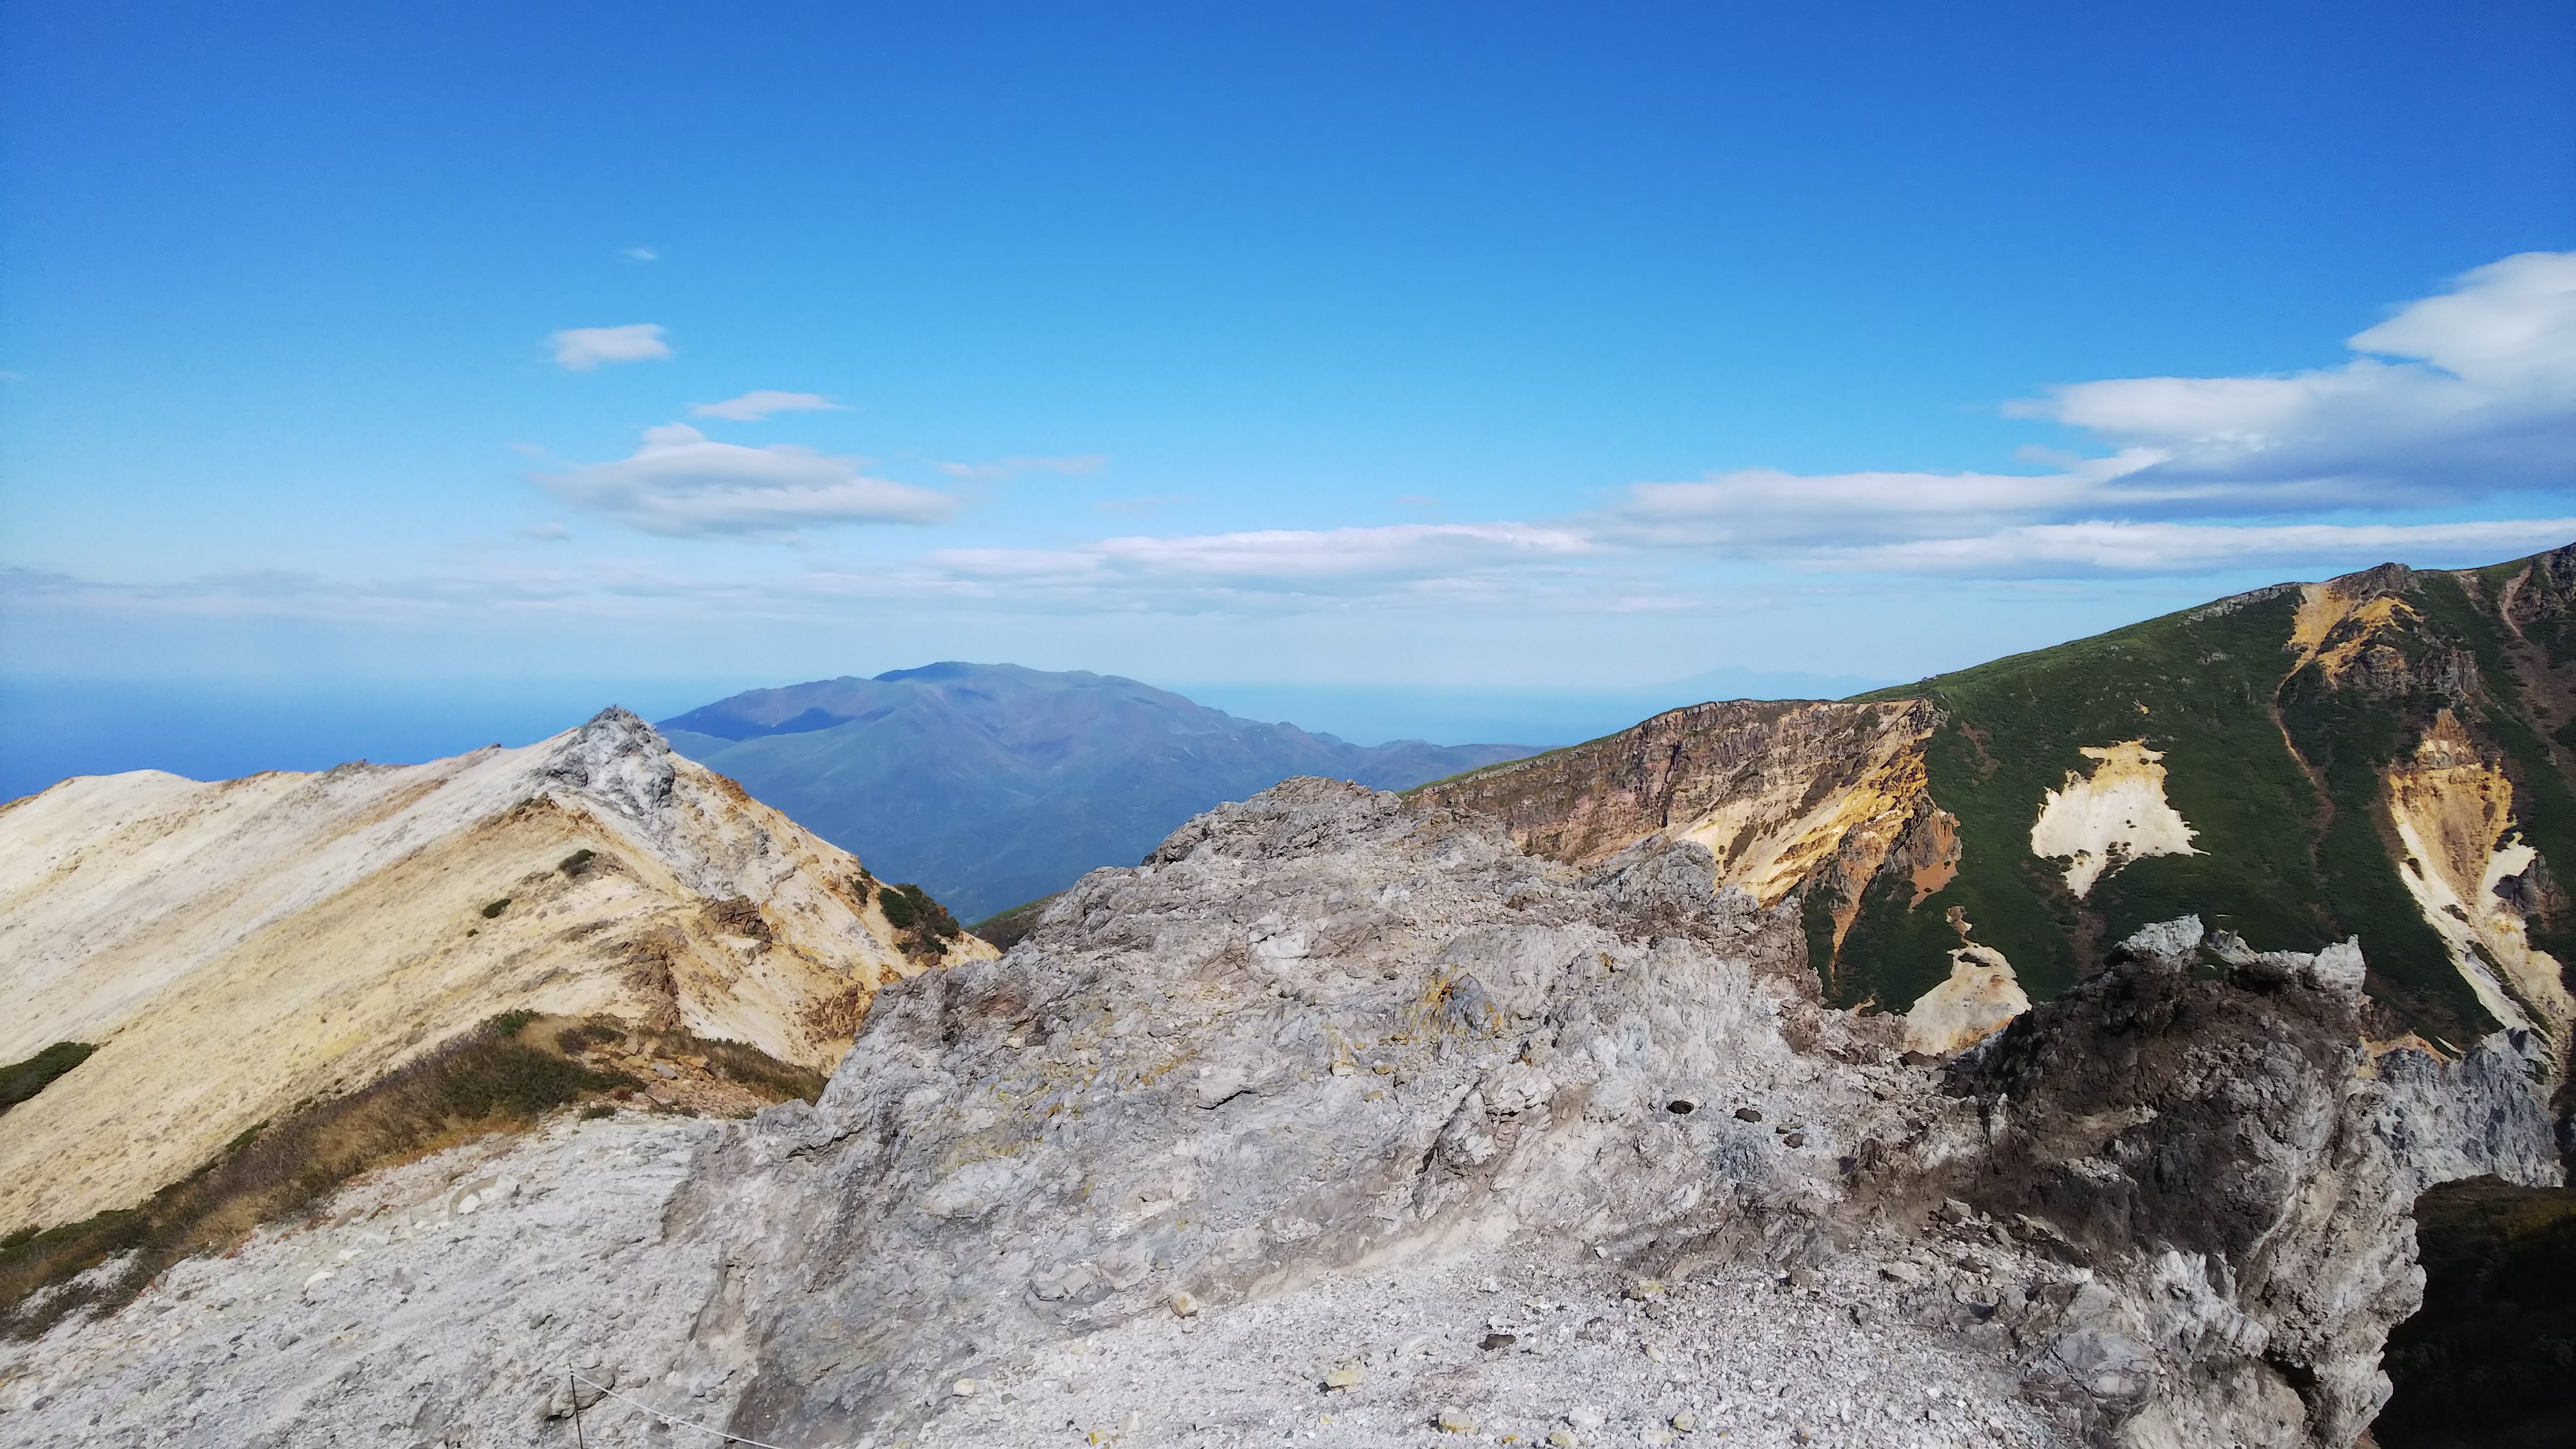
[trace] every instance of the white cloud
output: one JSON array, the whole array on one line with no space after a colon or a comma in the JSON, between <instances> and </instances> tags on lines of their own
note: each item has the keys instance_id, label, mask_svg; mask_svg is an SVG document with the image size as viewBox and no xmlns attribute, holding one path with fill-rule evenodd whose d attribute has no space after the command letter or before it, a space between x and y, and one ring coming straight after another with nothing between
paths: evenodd
<instances>
[{"instance_id":1,"label":"white cloud","mask_svg":"<svg viewBox=\"0 0 2576 1449\"><path fill-rule=\"evenodd\" d=\"M844 411L849 410L824 395L771 390L757 390L715 403L691 404L688 413L694 417L715 418L745 422L757 422L777 413L811 411Z\"/></svg>"},{"instance_id":2,"label":"white cloud","mask_svg":"<svg viewBox=\"0 0 2576 1449\"><path fill-rule=\"evenodd\" d=\"M930 523L950 517L957 502L948 494L863 475L860 460L822 455L810 449L787 445L749 447L712 441L693 427L675 423L647 429L640 449L624 460L582 466L563 473L533 475L536 481L567 503L643 531L673 537L783 537L816 526L856 523Z\"/></svg>"},{"instance_id":3,"label":"white cloud","mask_svg":"<svg viewBox=\"0 0 2576 1449\"><path fill-rule=\"evenodd\" d=\"M548 338L556 364L573 371L590 371L603 364L670 359L674 352L664 339L666 328L650 323L601 328L574 328L551 333Z\"/></svg>"},{"instance_id":4,"label":"white cloud","mask_svg":"<svg viewBox=\"0 0 2576 1449\"><path fill-rule=\"evenodd\" d=\"M517 529L518 536L531 541L545 543L568 541L571 533L562 523L549 521Z\"/></svg>"},{"instance_id":5,"label":"white cloud","mask_svg":"<svg viewBox=\"0 0 2576 1449\"><path fill-rule=\"evenodd\" d=\"M1640 545L1697 547L1764 555L1871 540L1893 540L1975 533L2086 508L2113 482L2145 461L2134 455L2081 463L2062 473L2033 476L1976 473L1946 474L1889 472L1805 476L1758 468L1717 475L1696 482L1631 484L1625 502L1594 523L1606 537Z\"/></svg>"},{"instance_id":6,"label":"white cloud","mask_svg":"<svg viewBox=\"0 0 2576 1449\"><path fill-rule=\"evenodd\" d=\"M2393 559L2427 567L2476 565L2524 556L2576 542L2576 516L2544 519L2412 524L2300 524L2267 526L2101 521L2016 527L1981 536L1885 544L1814 556L1817 566L1857 570L1989 578L2046 577L2101 573L2186 574L2265 565L2324 565L2327 571L2351 569Z\"/></svg>"},{"instance_id":7,"label":"white cloud","mask_svg":"<svg viewBox=\"0 0 2576 1449\"><path fill-rule=\"evenodd\" d=\"M2265 377L2124 379L2067 385L2011 411L2063 422L2152 457L2131 479L2140 485L2199 485L2202 499L2243 512L2312 511L2374 503L2416 507L2510 491L2564 488L2576 480L2569 459L2576 459L2576 253L2525 253L2470 271L2443 294L2415 302L2347 341L2360 356L2338 367Z\"/></svg>"},{"instance_id":8,"label":"white cloud","mask_svg":"<svg viewBox=\"0 0 2576 1449\"><path fill-rule=\"evenodd\" d=\"M924 562L947 579L992 586L1172 603L1187 595L1207 601L1250 595L1359 596L1477 594L1533 586L1541 574L1566 571L1608 552L1581 529L1510 522L1485 524L1417 524L1313 530L1271 530L1169 537L1135 536L1107 539L1066 549L952 549L934 553Z\"/></svg>"},{"instance_id":9,"label":"white cloud","mask_svg":"<svg viewBox=\"0 0 2576 1449\"><path fill-rule=\"evenodd\" d=\"M618 254L622 259L637 263L650 263L659 260L659 252L654 248L642 246L633 246L622 249Z\"/></svg>"},{"instance_id":10,"label":"white cloud","mask_svg":"<svg viewBox=\"0 0 2576 1449\"><path fill-rule=\"evenodd\" d=\"M943 472L958 479L994 481L1006 479L1026 472L1048 472L1072 475L1085 475L1101 472L1110 461L1103 455L1083 454L1064 456L1015 456L988 463L941 462L935 465Z\"/></svg>"},{"instance_id":11,"label":"white cloud","mask_svg":"<svg viewBox=\"0 0 2576 1449\"><path fill-rule=\"evenodd\" d=\"M2068 385L2007 412L2053 419L2094 434L2112 453L2089 460L2032 448L2024 456L2053 470L2035 474L1879 472L1805 476L1751 469L1689 482L1635 483L1617 506L1585 523L1607 541L1835 567L2020 576L2167 571L2348 558L2358 548L2398 552L2496 545L2510 551L2567 541L2556 517L2473 524L2423 518L2503 495L2542 495L2544 509L2564 510L2576 471L2576 253L2525 253L2466 273L2446 293L2412 303L2349 341L2360 356L2341 366L2269 377L2121 379ZM2413 517L2376 526L2298 522L2303 518L2348 518L2356 510Z\"/></svg>"}]
</instances>

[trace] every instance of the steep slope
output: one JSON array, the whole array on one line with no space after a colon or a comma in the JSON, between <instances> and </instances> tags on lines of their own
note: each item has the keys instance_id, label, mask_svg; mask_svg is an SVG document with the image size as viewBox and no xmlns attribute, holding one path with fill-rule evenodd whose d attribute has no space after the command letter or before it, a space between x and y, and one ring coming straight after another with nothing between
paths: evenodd
<instances>
[{"instance_id":1,"label":"steep slope","mask_svg":"<svg viewBox=\"0 0 2576 1449\"><path fill-rule=\"evenodd\" d=\"M1704 840L1720 855L1722 878L1772 899L1801 899L1813 961L1835 1000L1914 1006L1950 1022L1962 996L1999 1005L1940 1035L1949 1046L2001 1018L2012 994L2051 998L2100 961L2105 943L2189 909L2240 935L2310 952L2357 933L2368 947L2374 1032L2418 1031L2458 1048L2499 1026L2521 1031L2551 1062L2563 1062L2575 1013L2565 977L2576 917L2558 874L2576 861L2576 605L2574 547L2477 571L2419 572L2394 564L2320 584L2284 585L1836 705L1698 705L1577 748L1436 783L1423 798L1496 812L1529 847L1570 860L1596 859L1648 834Z\"/></svg>"},{"instance_id":2,"label":"steep slope","mask_svg":"<svg viewBox=\"0 0 2576 1449\"><path fill-rule=\"evenodd\" d=\"M311 1100L352 1090L497 1012L602 1013L748 1043L778 1058L826 1071L839 1060L875 990L942 957L941 945L897 932L857 860L669 749L641 719L612 709L578 729L520 750L493 748L417 766L372 766L201 783L157 772L77 778L0 808L0 1061L17 1061L56 1041L96 1043L98 1051L9 1113L0 1136L0 1233L124 1207L203 1164L237 1135ZM948 955L992 954L966 937Z\"/></svg>"},{"instance_id":3,"label":"steep slope","mask_svg":"<svg viewBox=\"0 0 2576 1449\"><path fill-rule=\"evenodd\" d=\"M876 862L890 877L918 880L969 921L1062 889L1092 867L1132 863L1182 821L1222 800L1243 798L1291 776L1313 774L1395 789L1533 751L1516 745L1436 746L1408 740L1369 749L1286 725L1247 721L1130 680L1081 672L1047 673L1013 666L944 663L865 679L845 678L739 695L662 722L676 749L735 778L819 834Z\"/></svg>"},{"instance_id":4,"label":"steep slope","mask_svg":"<svg viewBox=\"0 0 2576 1449\"><path fill-rule=\"evenodd\" d=\"M1921 747L1937 725L1936 713L1912 700L1870 705L1733 701L1674 710L1602 740L1436 782L1415 792L1426 805L1477 809L1500 818L1521 847L1573 864L1595 864L1647 837L1698 842L1717 860L1719 885L1743 888L1767 908L1802 891L1811 905L1814 959L1830 984L1835 978L1835 950L1850 927L1862 885L1887 869L1913 882L1917 900L1940 890L1956 866L1953 822L1930 801Z\"/></svg>"},{"instance_id":5,"label":"steep slope","mask_svg":"<svg viewBox=\"0 0 2576 1449\"><path fill-rule=\"evenodd\" d=\"M1012 954L890 984L819 1103L786 1102L744 1123L564 1119L506 1149L479 1144L357 1184L309 1226L182 1266L125 1316L68 1322L0 1356L0 1437L22 1444L673 1443L673 1419L776 1446L1654 1444L1697 1442L2344 1449L2384 1397L2379 1340L2415 1299L2407 1205L2427 1180L2490 1171L2555 1182L2545 1120L2516 1079L2491 1103L2481 1070L2357 1043L2359 954L2241 954L2185 917L2141 934L2092 977L1947 1074L1902 1060L1893 1023L1818 1001L1794 914L1718 886L1707 850L1658 840L1585 870L1521 852L1493 819L1309 778L1197 817L1138 866L1086 876Z\"/></svg>"}]
</instances>

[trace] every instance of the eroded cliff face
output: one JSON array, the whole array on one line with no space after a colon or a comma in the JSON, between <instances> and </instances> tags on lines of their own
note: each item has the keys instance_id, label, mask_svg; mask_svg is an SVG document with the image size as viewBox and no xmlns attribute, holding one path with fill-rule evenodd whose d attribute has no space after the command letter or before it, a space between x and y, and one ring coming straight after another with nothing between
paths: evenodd
<instances>
[{"instance_id":1,"label":"eroded cliff face","mask_svg":"<svg viewBox=\"0 0 2576 1449\"><path fill-rule=\"evenodd\" d=\"M1745 890L1767 908L1795 894L1813 898L1827 928L1819 970L1828 978L1867 886L1883 874L1902 881L1915 904L1940 890L1955 871L1959 853L1955 822L1930 799L1922 749L1939 720L1929 707L1915 700L1858 705L1740 701L1689 706L1599 740L1424 787L1415 794L1428 803L1483 811L1503 820L1514 841L1532 852L1573 864L1595 864L1648 839L1694 842L1716 859L1718 886Z\"/></svg>"},{"instance_id":2,"label":"eroded cliff face","mask_svg":"<svg viewBox=\"0 0 2576 1449\"><path fill-rule=\"evenodd\" d=\"M2576 911L2553 866L2576 856L2576 546L2490 569L2430 573L2392 564L2321 583L2277 587L1846 703L1716 703L1674 711L1598 741L1424 787L1423 799L1493 812L1527 848L1570 863L1597 862L1643 839L1698 841L1718 858L1720 883L1800 906L1812 963L1831 1000L1907 1012L1923 1051L1960 1049L2005 1006L2065 991L2139 926L2194 908L2288 947L2311 950L2358 933L2372 941L2370 1034L2387 1040L2408 1031L2454 1060L2500 1027L2530 1033L2547 1077L2563 1082L2576 1010L2566 976Z\"/></svg>"},{"instance_id":3,"label":"eroded cliff face","mask_svg":"<svg viewBox=\"0 0 2576 1449\"><path fill-rule=\"evenodd\" d=\"M174 1445L296 1446L408 1433L481 1443L564 1444L578 1404L588 1444L664 1443L663 1414L783 1446L1030 1444L1065 1435L1134 1445L1444 1443L1441 1418L1523 1441L1670 1443L1678 1425L1747 1442L2347 1446L2375 1406L2378 1339L2415 1292L2406 1215L2412 1184L2547 1156L2546 1120L2475 1100L2501 1071L2358 1047L2360 951L2260 952L2177 920L2129 942L2108 967L1945 1074L1904 1060L1895 1018L1838 1012L1819 1001L1794 913L1716 886L1714 858L1691 841L1652 840L1587 869L1524 854L1490 818L1308 779L1196 819L1138 868L1093 872L1012 953L890 983L817 1107L792 1102L741 1124L559 1123L528 1141L361 1182L308 1230L264 1234L236 1258L188 1264L127 1317L68 1322L0 1363L0 1435L34 1446L126 1435Z\"/></svg>"},{"instance_id":4,"label":"eroded cliff face","mask_svg":"<svg viewBox=\"0 0 2576 1449\"><path fill-rule=\"evenodd\" d=\"M2562 960L2570 934L2569 903L2548 869L2544 844L2563 857L2576 837L2562 738L2576 722L2567 676L2568 579L2576 570L2576 550L2562 550L2503 568L2436 574L2390 565L2305 589L2290 647L2299 659L2283 688L2303 754L2332 757L2328 731L2376 726L2384 742L2370 755L2378 789L2366 800L2348 764L2342 798L2366 808L2409 900L2487 1019L2538 1035L2561 1076L2576 1013Z\"/></svg>"},{"instance_id":5,"label":"eroded cliff face","mask_svg":"<svg viewBox=\"0 0 2576 1449\"><path fill-rule=\"evenodd\" d=\"M0 809L0 1060L15 1060L60 1039L97 1043L100 1051L8 1116L0 1138L0 1231L70 1221L129 1205L204 1163L237 1134L313 1098L354 1089L495 1012L600 1013L747 1042L781 1059L828 1070L837 1063L876 989L927 965L888 924L857 861L669 750L644 722L614 709L576 730L519 750L490 749L414 767L369 765L203 784L156 772L75 779ZM969 937L954 954L991 955Z\"/></svg>"}]
</instances>

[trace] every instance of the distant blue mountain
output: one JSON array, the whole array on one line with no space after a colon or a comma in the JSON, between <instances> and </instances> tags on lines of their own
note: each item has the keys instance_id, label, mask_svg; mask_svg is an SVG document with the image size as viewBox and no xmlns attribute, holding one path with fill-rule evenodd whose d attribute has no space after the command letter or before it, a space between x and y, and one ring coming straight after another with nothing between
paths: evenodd
<instances>
[{"instance_id":1,"label":"distant blue mountain","mask_svg":"<svg viewBox=\"0 0 2576 1449\"><path fill-rule=\"evenodd\" d=\"M858 854L881 879L918 882L967 922L1066 887L1093 867L1133 864L1188 818L1222 801L1241 799L1293 775L1322 775L1395 790L1540 750L1513 744L1436 745L1407 739L1369 748L1293 726L1242 719L1129 679L1082 672L1050 673L1009 665L940 664L743 693L659 723L677 751L735 779L804 826Z\"/></svg>"}]
</instances>

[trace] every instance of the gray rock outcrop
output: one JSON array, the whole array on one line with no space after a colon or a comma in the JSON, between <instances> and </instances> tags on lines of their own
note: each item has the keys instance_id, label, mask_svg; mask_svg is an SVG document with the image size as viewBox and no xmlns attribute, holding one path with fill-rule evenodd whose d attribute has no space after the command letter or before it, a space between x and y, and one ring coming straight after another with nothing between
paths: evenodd
<instances>
[{"instance_id":1,"label":"gray rock outcrop","mask_svg":"<svg viewBox=\"0 0 2576 1449\"><path fill-rule=\"evenodd\" d=\"M1959 1187L1969 1201L2028 1227L2098 1274L2031 1361L2028 1389L2068 1405L2092 1436L2139 1447L2349 1445L2366 1429L2390 1392L2378 1361L2389 1330L2422 1304L2411 1217L2414 1196L2431 1183L2488 1172L2554 1183L2547 1119L2520 1060L2497 1038L2454 1066L2409 1049L2374 1055L2361 1041L2363 958L2357 941L2309 953L2255 952L2224 932L2205 946L2223 978L2204 971L2202 923L2190 917L2146 927L2112 952L2104 968L2014 1023L1954 1073L1955 1088L1979 1103L1989 1143Z\"/></svg>"},{"instance_id":2,"label":"gray rock outcrop","mask_svg":"<svg viewBox=\"0 0 2576 1449\"><path fill-rule=\"evenodd\" d=\"M1698 845L1649 842L1588 870L1525 855L1491 818L1310 778L1195 818L1138 867L1086 876L1013 952L888 984L822 1100L691 1134L642 1252L633 1207L591 1229L558 1216L528 1247L558 1271L518 1274L502 1318L376 1345L327 1294L278 1298L247 1326L240 1281L284 1282L370 1220L274 1235L133 1308L157 1326L71 1322L0 1369L0 1438L50 1446L121 1433L172 1445L221 1444L224 1424L273 1424L270 1446L338 1443L320 1422L272 1412L266 1383L226 1349L247 1331L302 1337L297 1383L333 1385L332 1424L427 1424L464 1443L565 1444L577 1401L590 1445L667 1444L661 1414L778 1445L1444 1443L1444 1420L1532 1443L1672 1443L1684 1426L1746 1442L2349 1445L2380 1401L2379 1341L2420 1292L2407 1214L2415 1188L2446 1173L2541 1161L2548 1129L2503 1052L2447 1064L2359 1045L2354 947L2235 969L2189 919L2151 928L2065 997L2035 1009L1945 1072L1906 1064L1900 1019L1827 1009L1806 966L1798 911L1712 888L1714 862ZM578 1132L473 1170L526 1185L519 1204L578 1200ZM583 1364L627 1367L617 1397L578 1400L566 1379ZM362 1245L385 1275L438 1248L436 1234ZM366 1363L444 1363L465 1353L471 1374L376 1378Z\"/></svg>"}]
</instances>

